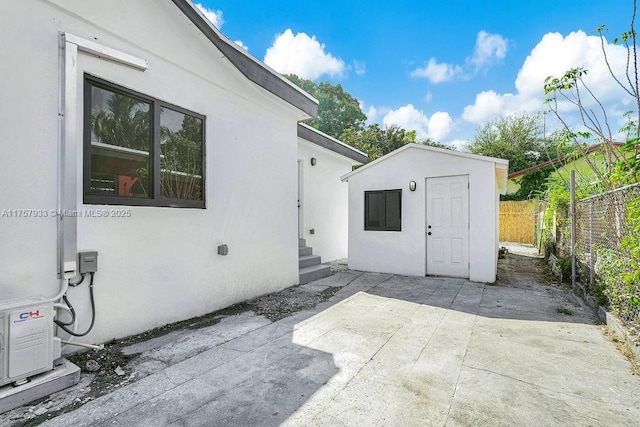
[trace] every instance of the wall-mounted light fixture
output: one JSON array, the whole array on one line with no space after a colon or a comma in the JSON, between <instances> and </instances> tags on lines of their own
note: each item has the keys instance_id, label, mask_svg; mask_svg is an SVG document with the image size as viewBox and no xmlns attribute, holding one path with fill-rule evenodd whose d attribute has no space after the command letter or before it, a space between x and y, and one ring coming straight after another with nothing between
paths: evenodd
<instances>
[{"instance_id":1,"label":"wall-mounted light fixture","mask_svg":"<svg viewBox=\"0 0 640 427\"><path fill-rule=\"evenodd\" d=\"M311 165L314 166L317 164L317 159L314 157L312 157L311 160Z\"/></svg>"},{"instance_id":2,"label":"wall-mounted light fixture","mask_svg":"<svg viewBox=\"0 0 640 427\"><path fill-rule=\"evenodd\" d=\"M416 187L417 185L415 181L410 181L409 186L410 191L412 191L412 192L416 190Z\"/></svg>"}]
</instances>

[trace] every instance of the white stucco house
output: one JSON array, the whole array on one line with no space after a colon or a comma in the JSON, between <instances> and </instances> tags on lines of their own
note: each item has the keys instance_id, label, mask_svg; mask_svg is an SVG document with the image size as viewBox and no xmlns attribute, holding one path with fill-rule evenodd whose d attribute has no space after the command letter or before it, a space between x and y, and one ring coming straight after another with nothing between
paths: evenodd
<instances>
[{"instance_id":1,"label":"white stucco house","mask_svg":"<svg viewBox=\"0 0 640 427\"><path fill-rule=\"evenodd\" d=\"M299 237L304 244L313 248L314 253L321 255L324 262L347 258L348 253L348 185L340 180L340 177L352 171L353 167L367 163L367 155L301 122L298 126L299 199Z\"/></svg>"},{"instance_id":2,"label":"white stucco house","mask_svg":"<svg viewBox=\"0 0 640 427\"><path fill-rule=\"evenodd\" d=\"M349 248L348 263L350 269L418 276L439 275L467 278L479 282L494 282L496 278L498 247L499 194L505 193L509 161L415 144L409 144L341 177L349 186Z\"/></svg>"},{"instance_id":3,"label":"white stucco house","mask_svg":"<svg viewBox=\"0 0 640 427\"><path fill-rule=\"evenodd\" d=\"M317 115L317 101L221 34L189 0L111 0L93 3L82 0L26 0L12 3L0 16L0 37L2 41L0 123L4 155L0 157L0 261L0 301L37 298L54 302L66 291L76 310L79 332L87 328L92 311L86 284L66 290L69 278L77 282L82 271L77 254L96 250L98 263L94 278L95 327L82 341L100 343L206 313L252 297L299 283L299 238L304 238L325 261L346 256L347 186L339 180L355 164L367 162L364 155L300 123Z\"/></svg>"}]
</instances>

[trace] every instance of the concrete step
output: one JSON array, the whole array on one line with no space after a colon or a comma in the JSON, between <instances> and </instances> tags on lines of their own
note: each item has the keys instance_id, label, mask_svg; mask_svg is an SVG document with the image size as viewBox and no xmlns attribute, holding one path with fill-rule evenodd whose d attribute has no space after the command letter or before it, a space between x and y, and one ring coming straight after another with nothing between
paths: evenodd
<instances>
[{"instance_id":1,"label":"concrete step","mask_svg":"<svg viewBox=\"0 0 640 427\"><path fill-rule=\"evenodd\" d=\"M307 267L300 269L299 274L299 284L303 285L313 281L318 280L322 278L327 277L331 274L329 266L321 265L312 265L314 266Z\"/></svg>"},{"instance_id":2,"label":"concrete step","mask_svg":"<svg viewBox=\"0 0 640 427\"><path fill-rule=\"evenodd\" d=\"M321 257L318 255L308 255L306 256L300 256L299 259L299 269L300 269L311 266L321 264Z\"/></svg>"},{"instance_id":3,"label":"concrete step","mask_svg":"<svg viewBox=\"0 0 640 427\"><path fill-rule=\"evenodd\" d=\"M304 246L305 247L299 247L299 256L305 256L312 255L312 247L308 247Z\"/></svg>"},{"instance_id":4,"label":"concrete step","mask_svg":"<svg viewBox=\"0 0 640 427\"><path fill-rule=\"evenodd\" d=\"M306 240L301 238L299 238L299 247L305 247L306 245Z\"/></svg>"}]
</instances>

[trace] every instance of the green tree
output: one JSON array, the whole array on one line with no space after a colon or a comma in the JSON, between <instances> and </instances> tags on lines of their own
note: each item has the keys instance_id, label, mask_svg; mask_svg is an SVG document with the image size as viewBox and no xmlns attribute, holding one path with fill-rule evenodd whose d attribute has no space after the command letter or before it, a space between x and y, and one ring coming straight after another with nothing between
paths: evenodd
<instances>
[{"instance_id":1,"label":"green tree","mask_svg":"<svg viewBox=\"0 0 640 427\"><path fill-rule=\"evenodd\" d=\"M161 126L161 190L164 197L198 200L202 197L202 152L203 124L201 119L185 114L174 112L183 116L182 125L178 130L172 130L167 126Z\"/></svg>"},{"instance_id":2,"label":"green tree","mask_svg":"<svg viewBox=\"0 0 640 427\"><path fill-rule=\"evenodd\" d=\"M368 154L370 162L409 143L418 143L443 148L452 148L427 138L418 141L415 131L408 131L397 125L382 127L378 124L365 125L366 116L362 111L356 98L344 91L340 84L334 85L328 82L316 83L293 74L285 75L285 77L302 89L319 100L318 117L308 122L313 127L355 148Z\"/></svg>"},{"instance_id":3,"label":"green tree","mask_svg":"<svg viewBox=\"0 0 640 427\"><path fill-rule=\"evenodd\" d=\"M348 128L341 135L340 140L349 145L367 154L370 162L407 144L416 142L416 135L415 131L408 131L398 126L392 126L383 128L376 124L372 124L362 129Z\"/></svg>"},{"instance_id":4,"label":"green tree","mask_svg":"<svg viewBox=\"0 0 640 427\"><path fill-rule=\"evenodd\" d=\"M313 96L319 101L318 112L318 117L308 122L308 124L321 131L335 138L339 138L345 130L350 128L358 130L363 129L367 116L362 112L358 100L344 90L340 84L334 85L329 82L324 82L317 84L313 81L304 79L294 74L284 75L289 80L308 93Z\"/></svg>"},{"instance_id":5,"label":"green tree","mask_svg":"<svg viewBox=\"0 0 640 427\"><path fill-rule=\"evenodd\" d=\"M600 38L602 55L611 77L627 96L633 108L625 113L626 123L620 131L627 139L621 151L615 146L616 130L612 125L609 114L597 94L597 88L590 87L585 80L589 70L579 67L571 68L559 77L550 76L545 79L544 90L547 97L545 101L551 112L561 123L575 149L581 153L606 190L610 190L618 186L637 182L640 174L640 86L636 32L634 28L638 1L634 0L629 31L625 32L618 38L614 38L611 43L624 46L627 52L627 63L625 72L618 76L613 70L606 48L607 44L604 34L606 26L602 25L595 30ZM581 143L586 140L591 143L600 143L603 147L606 166L603 170L586 156L587 144ZM560 103L572 105L579 116L583 132L573 129L566 117L566 109L560 110Z\"/></svg>"},{"instance_id":6,"label":"green tree","mask_svg":"<svg viewBox=\"0 0 640 427\"><path fill-rule=\"evenodd\" d=\"M473 141L467 146L470 152L477 154L509 160L509 174L535 166L548 160L563 156L570 150L562 145L560 135L556 134L547 139L543 138L543 132L538 116L525 113L499 117L477 128ZM547 177L554 171L555 166L551 165L523 175L520 182L520 188L515 195L503 196L503 200L523 200L536 196L544 190Z\"/></svg>"},{"instance_id":7,"label":"green tree","mask_svg":"<svg viewBox=\"0 0 640 427\"><path fill-rule=\"evenodd\" d=\"M151 145L151 117L149 104L125 95L94 87L92 91L108 95L104 106L100 106L98 111L91 115L92 132L100 143L112 145L140 151L149 152ZM135 161L114 160L105 155L97 155L92 152L92 175L97 177L103 173L111 175L128 176L136 179L130 189L131 194L138 196L148 196L150 188L149 163L148 156Z\"/></svg>"},{"instance_id":8,"label":"green tree","mask_svg":"<svg viewBox=\"0 0 640 427\"><path fill-rule=\"evenodd\" d=\"M106 102L108 109L101 109L98 114L92 116L93 133L99 138L100 142L123 147L145 151L149 151L150 139L150 117L149 108L147 104L125 95L113 93Z\"/></svg>"},{"instance_id":9,"label":"green tree","mask_svg":"<svg viewBox=\"0 0 640 427\"><path fill-rule=\"evenodd\" d=\"M629 30L611 42L615 45L622 45L626 50L626 70L616 73L610 62L607 50L608 45L604 36L606 26L602 25L595 30L600 38L602 55L612 80L622 91L623 101L632 108L624 114L626 124L619 130L613 127L612 109L606 108L599 97L598 88L589 85L585 78L590 70L579 67L570 68L561 76L548 76L544 84L546 102L551 112L562 124L569 141L581 155L597 180L598 190L611 190L625 185L637 183L640 176L640 84L638 65L637 36L634 28L637 11L637 1L633 0ZM640 200L637 195L624 202L618 198L621 193L615 193L615 202L608 207L615 217L616 239L621 239L616 249L595 247L595 256L598 261L597 282L589 291L597 297L607 297L615 314L627 320L634 318L637 326L640 303ZM604 167L589 158L585 142L601 144ZM567 116L575 112L580 119L579 130L574 127ZM565 178L561 184L557 184L558 192L563 192L568 199L568 190ZM626 141L620 151L615 144L621 133ZM572 113L567 113L566 104L574 107ZM578 179L577 186L579 192L583 187ZM550 195L554 187L550 178ZM576 194L579 199L585 192Z\"/></svg>"},{"instance_id":10,"label":"green tree","mask_svg":"<svg viewBox=\"0 0 640 427\"><path fill-rule=\"evenodd\" d=\"M438 148L446 149L456 151L456 149L454 146L450 145L443 144L432 139L428 137L418 141L420 144L433 147Z\"/></svg>"},{"instance_id":11,"label":"green tree","mask_svg":"<svg viewBox=\"0 0 640 427\"><path fill-rule=\"evenodd\" d=\"M537 117L524 113L508 116L501 116L477 128L474 138L468 148L471 153L509 160L509 174L538 164L544 155L545 149L542 140L542 130Z\"/></svg>"}]
</instances>

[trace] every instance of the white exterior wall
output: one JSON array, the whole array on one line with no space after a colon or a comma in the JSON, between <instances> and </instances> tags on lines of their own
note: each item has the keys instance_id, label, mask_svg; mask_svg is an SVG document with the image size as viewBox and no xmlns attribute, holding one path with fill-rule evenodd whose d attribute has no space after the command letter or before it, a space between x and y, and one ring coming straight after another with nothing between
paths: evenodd
<instances>
[{"instance_id":1,"label":"white exterior wall","mask_svg":"<svg viewBox=\"0 0 640 427\"><path fill-rule=\"evenodd\" d=\"M352 171L352 160L298 137L298 158L301 162L302 168L302 196L301 204L303 219L303 236L308 246L313 247L313 253L321 256L323 262L331 261L347 257L348 239L348 184L341 181L339 177ZM311 166L311 158L316 158L317 162L315 166ZM310 235L310 229L314 229L315 233Z\"/></svg>"},{"instance_id":2,"label":"white exterior wall","mask_svg":"<svg viewBox=\"0 0 640 427\"><path fill-rule=\"evenodd\" d=\"M14 3L0 18L3 60L0 64L0 127L5 155L0 157L0 213L6 209L56 210L57 193L58 59L58 31L64 31L147 60L150 68L143 72L79 52L77 67L77 196L78 209L129 209L130 218L78 218L78 250L97 250L99 254L94 286L97 315L94 331L82 341L102 342L216 310L245 299L291 286L298 282L297 237L297 121L301 112L245 79L169 0L91 2L26 0ZM82 114L84 72L206 116L206 209L83 205ZM56 218L9 218L0 216L0 257L3 274L0 278L0 300L23 297L51 297L57 293ZM86 285L68 291L81 320L79 330L83 330L90 320ZM224 243L229 246L229 256L217 256L217 246Z\"/></svg>"},{"instance_id":3,"label":"white exterior wall","mask_svg":"<svg viewBox=\"0 0 640 427\"><path fill-rule=\"evenodd\" d=\"M349 177L349 269L419 276L426 276L426 203L425 180L430 178L468 174L470 186L469 194L470 228L469 248L470 260L470 280L480 282L495 282L497 269L497 242L498 222L497 187L494 163L445 153L409 148ZM402 231L364 231L364 191L402 189ZM409 181L417 182L416 192L409 191Z\"/></svg>"}]
</instances>

